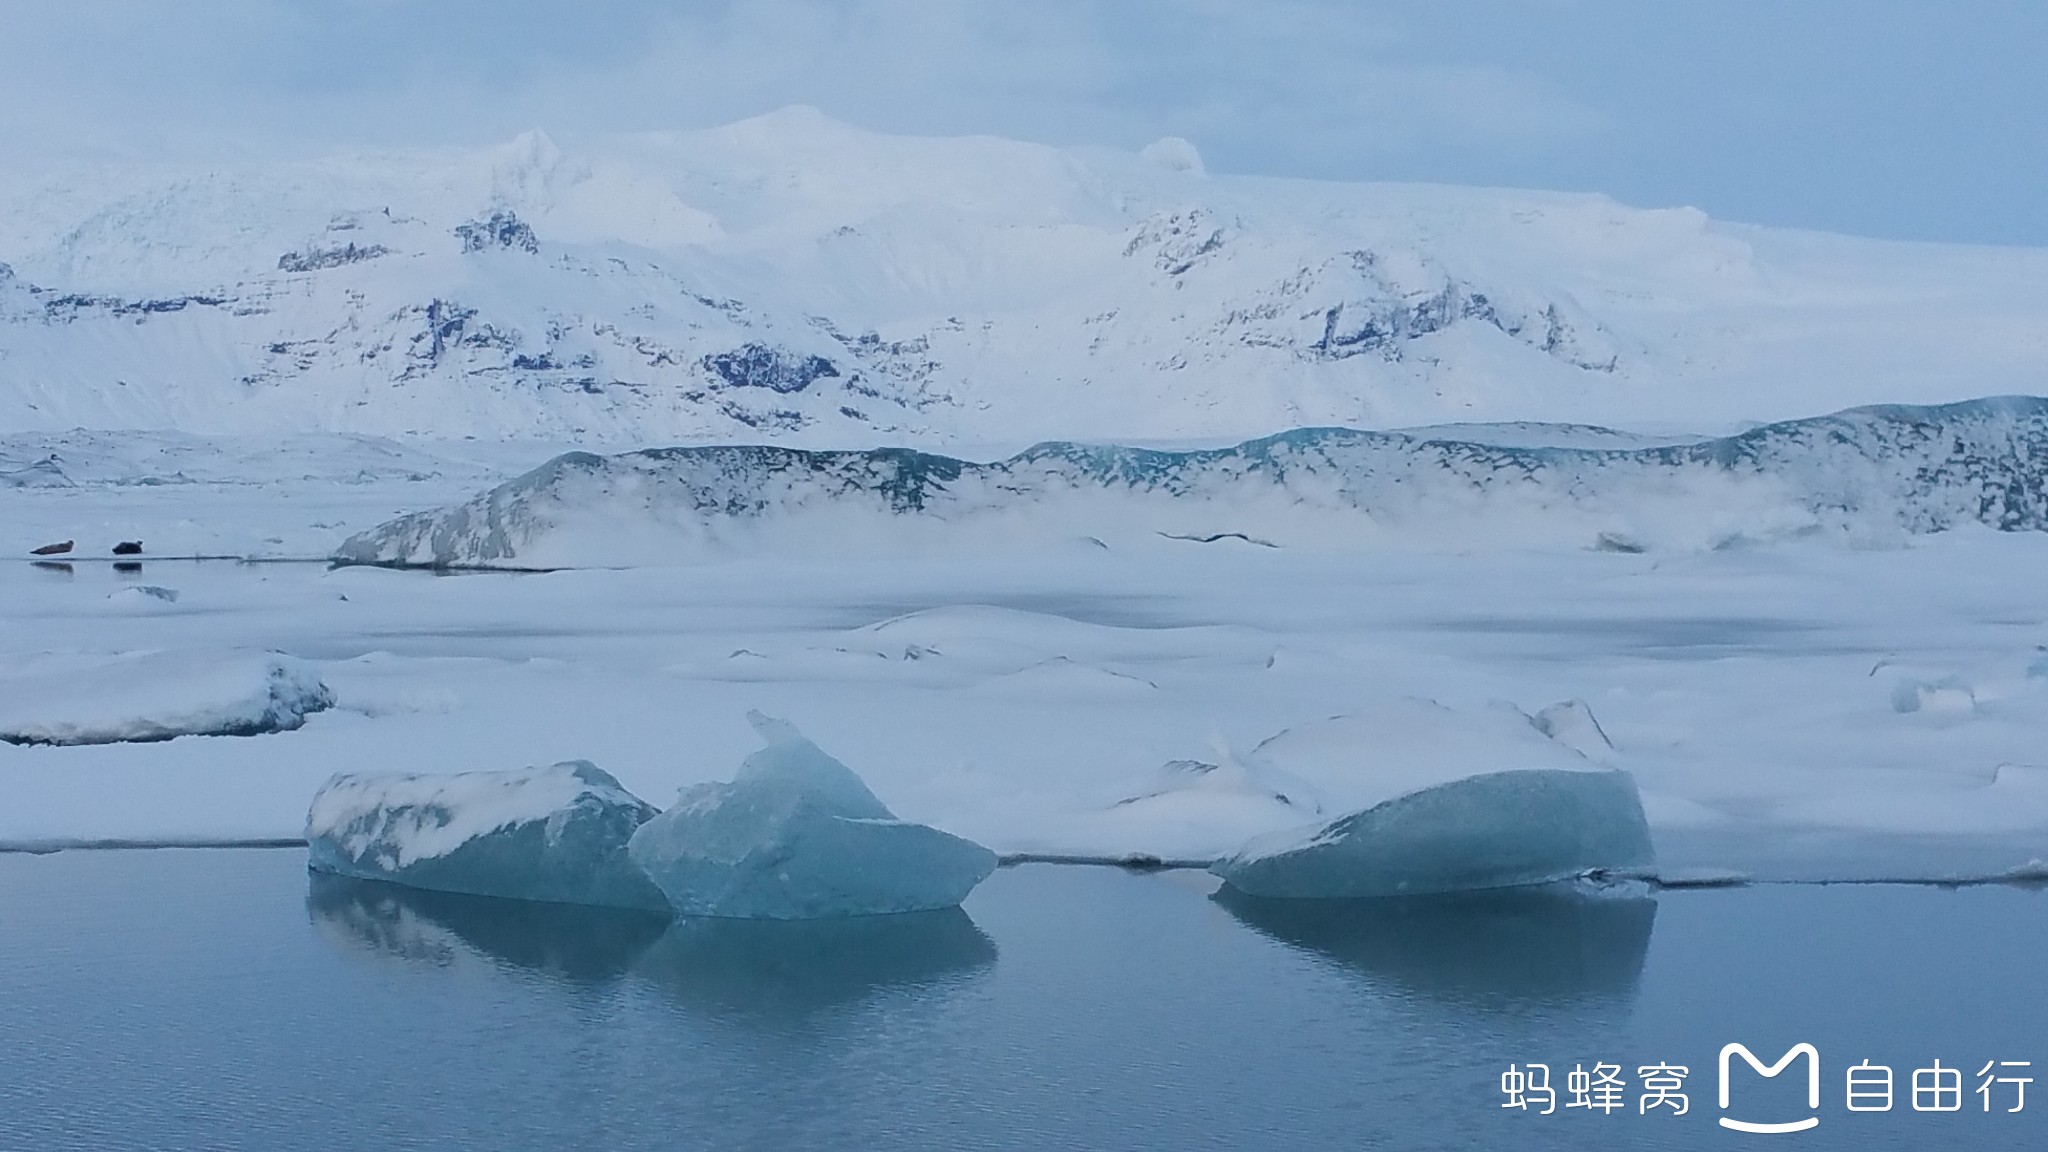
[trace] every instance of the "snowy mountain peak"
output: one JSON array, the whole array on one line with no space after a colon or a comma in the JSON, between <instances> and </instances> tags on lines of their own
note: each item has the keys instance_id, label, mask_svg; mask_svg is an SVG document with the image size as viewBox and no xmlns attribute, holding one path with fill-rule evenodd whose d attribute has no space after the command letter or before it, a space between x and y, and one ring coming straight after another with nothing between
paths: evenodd
<instances>
[{"instance_id":1,"label":"snowy mountain peak","mask_svg":"<svg viewBox=\"0 0 2048 1152\"><path fill-rule=\"evenodd\" d=\"M1140 151L1141 158L1163 169L1199 176L1207 175L1197 148L1186 139L1176 136L1166 136L1148 145Z\"/></svg>"}]
</instances>

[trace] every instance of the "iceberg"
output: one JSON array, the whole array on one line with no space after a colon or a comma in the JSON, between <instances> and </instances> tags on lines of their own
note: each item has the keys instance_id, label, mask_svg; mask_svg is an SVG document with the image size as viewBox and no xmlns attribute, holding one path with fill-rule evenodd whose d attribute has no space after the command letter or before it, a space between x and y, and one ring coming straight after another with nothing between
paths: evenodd
<instances>
[{"instance_id":1,"label":"iceberg","mask_svg":"<svg viewBox=\"0 0 2048 1152\"><path fill-rule=\"evenodd\" d=\"M315 871L438 891L539 901L666 911L668 902L626 855L628 841L657 811L627 791L613 777L585 760L542 767L434 775L338 774L315 795L305 823L310 867Z\"/></svg>"},{"instance_id":2,"label":"iceberg","mask_svg":"<svg viewBox=\"0 0 2048 1152\"><path fill-rule=\"evenodd\" d=\"M280 653L158 651L107 656L45 655L14 662L0 677L0 741L18 745L79 745L161 741L192 735L249 736L298 729L309 715L333 707L335 696L308 664Z\"/></svg>"},{"instance_id":3,"label":"iceberg","mask_svg":"<svg viewBox=\"0 0 2048 1152\"><path fill-rule=\"evenodd\" d=\"M1245 895L1275 898L1331 898L1430 894L1546 883L1597 871L1643 870L1655 863L1647 823L1634 778L1621 770L1534 768L1490 772L1427 787L1309 829L1277 832L1253 840L1235 856L1213 865L1211 870Z\"/></svg>"},{"instance_id":4,"label":"iceberg","mask_svg":"<svg viewBox=\"0 0 2048 1152\"><path fill-rule=\"evenodd\" d=\"M996 855L980 845L927 826L898 820L850 769L804 738L793 725L755 713L748 716L768 746L747 758L731 783L711 782L684 789L673 807L637 828L628 847L629 854L683 915L748 919L798 920L936 910L955 906L996 867Z\"/></svg>"}]
</instances>

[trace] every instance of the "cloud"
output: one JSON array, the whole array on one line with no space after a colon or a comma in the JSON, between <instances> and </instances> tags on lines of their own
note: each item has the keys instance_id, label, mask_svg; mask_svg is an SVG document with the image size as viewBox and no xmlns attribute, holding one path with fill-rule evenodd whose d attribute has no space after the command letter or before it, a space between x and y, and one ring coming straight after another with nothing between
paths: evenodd
<instances>
[{"instance_id":1,"label":"cloud","mask_svg":"<svg viewBox=\"0 0 2048 1152\"><path fill-rule=\"evenodd\" d=\"M197 7L91 0L57 6L7 0L8 37L0 46L0 144L15 150L204 155L310 151L343 144L416 144L501 139L530 126L565 134L714 125L802 102L859 125L890 131L999 134L1051 142L1136 146L1164 134L1192 136L1221 168L1343 175L1371 157L1409 148L1524 149L1584 131L1598 119L1539 78L1493 67L1398 60L1399 31L1361 16L1359 5L1282 0L1252 6L1209 0L1151 0L1113 5L1067 0L1000 6L966 0L763 0L685 5L622 1L596 10L555 0L511 0L480 8L407 0L230 0Z\"/></svg>"},{"instance_id":2,"label":"cloud","mask_svg":"<svg viewBox=\"0 0 2048 1152\"><path fill-rule=\"evenodd\" d=\"M1046 0L610 0L599 7L552 0L457 4L428 0L214 0L195 6L144 0L0 0L0 152L18 167L55 154L203 158L314 153L352 145L480 144L539 127L572 144L578 135L715 125L802 103L859 126L904 133L985 133L1050 143L1137 147L1166 134L1194 140L1212 172L1594 189L1640 205L1692 204L1727 218L1909 237L2048 243L2034 191L2048 178L2048 76L2037 47L2048 40L2048 4L1929 7L1914 0L1728 0L1708 5L1606 0Z\"/></svg>"}]
</instances>

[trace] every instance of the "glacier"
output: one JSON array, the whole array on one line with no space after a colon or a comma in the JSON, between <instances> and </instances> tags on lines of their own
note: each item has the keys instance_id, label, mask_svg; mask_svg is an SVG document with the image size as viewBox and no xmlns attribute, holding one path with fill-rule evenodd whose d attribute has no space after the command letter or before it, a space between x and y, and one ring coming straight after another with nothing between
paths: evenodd
<instances>
[{"instance_id":1,"label":"glacier","mask_svg":"<svg viewBox=\"0 0 2048 1152\"><path fill-rule=\"evenodd\" d=\"M765 445L678 447L611 455L567 453L454 507L414 513L349 537L333 554L338 562L397 566L542 568L689 562L743 555L858 550L872 554L941 547L995 549L1230 546L1332 549L1385 547L1582 548L1621 552L1703 550L1808 536L1868 545L1973 524L2011 532L2048 530L2048 400L2001 396L1933 407L1879 406L1768 425L1733 436L1637 448L1526 447L1335 428L1301 429L1224 448L1178 451L1051 442L989 464L904 449L813 451Z\"/></svg>"},{"instance_id":2,"label":"glacier","mask_svg":"<svg viewBox=\"0 0 2048 1152\"><path fill-rule=\"evenodd\" d=\"M665 911L668 903L626 854L628 840L656 811L588 761L568 761L544 767L442 774L337 774L314 797L304 823L312 871L437 891L555 903Z\"/></svg>"},{"instance_id":3,"label":"glacier","mask_svg":"<svg viewBox=\"0 0 2048 1152\"><path fill-rule=\"evenodd\" d=\"M280 653L191 650L167 650L108 655L45 653L10 659L0 671L0 741L16 745L84 745L164 741L183 736L251 736L299 729L310 715L332 708L336 698L309 663Z\"/></svg>"},{"instance_id":4,"label":"glacier","mask_svg":"<svg viewBox=\"0 0 2048 1152\"><path fill-rule=\"evenodd\" d=\"M731 783L703 783L683 791L674 805L633 832L629 854L683 915L750 919L795 920L927 911L954 907L997 866L995 854L974 843L924 825L900 821L870 792L857 774L804 738L791 724L753 712L748 718L768 746L748 757Z\"/></svg>"}]
</instances>

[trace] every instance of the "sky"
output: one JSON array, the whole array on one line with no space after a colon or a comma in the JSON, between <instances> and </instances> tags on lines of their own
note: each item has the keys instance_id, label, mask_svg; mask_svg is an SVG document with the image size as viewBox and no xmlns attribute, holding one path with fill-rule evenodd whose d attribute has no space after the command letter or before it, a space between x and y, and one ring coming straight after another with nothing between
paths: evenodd
<instances>
[{"instance_id":1,"label":"sky","mask_svg":"<svg viewBox=\"0 0 2048 1152\"><path fill-rule=\"evenodd\" d=\"M1209 171L1349 180L1399 180L1597 191L1638 206L1692 205L1724 219L1905 239L2048 245L2048 4L2030 0L1712 0L1027 0L670 0L435 2L431 0L63 0L0 0L0 163L31 165L78 157L217 159L305 155L344 147L490 143L538 126L562 141L615 131L711 126L801 103L863 128L921 134L983 133L1056 144L1136 148L1167 134L1194 141Z\"/></svg>"}]
</instances>

